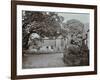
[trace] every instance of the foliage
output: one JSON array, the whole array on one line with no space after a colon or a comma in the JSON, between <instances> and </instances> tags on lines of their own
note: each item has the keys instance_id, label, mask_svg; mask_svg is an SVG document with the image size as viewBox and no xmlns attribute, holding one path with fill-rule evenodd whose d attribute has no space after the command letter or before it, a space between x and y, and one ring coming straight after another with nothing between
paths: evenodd
<instances>
[{"instance_id":1,"label":"foliage","mask_svg":"<svg viewBox=\"0 0 100 80\"><path fill-rule=\"evenodd\" d=\"M67 46L69 46L65 49L64 60L69 66L72 66L75 65L73 66L77 65L75 66L80 65L88 65L88 61L89 55L88 57L89 51L87 46L84 42L85 38L83 38L83 34L84 24L77 20L74 19L67 21L67 22L66 26L67 24L68 34L68 41L69 39L68 43L69 42Z\"/></svg>"},{"instance_id":2,"label":"foliage","mask_svg":"<svg viewBox=\"0 0 100 80\"><path fill-rule=\"evenodd\" d=\"M22 14L23 15L22 18L22 23L23 25L22 26L23 30L22 28L23 32L23 47L26 48L27 48L28 39L30 35L30 34L35 33L39 34L41 37L52 37L50 38L55 37L56 37L59 31L60 34L61 30L61 25L60 24L62 21L62 17L57 15L57 13L51 12L41 12L27 11L23 11Z\"/></svg>"}]
</instances>

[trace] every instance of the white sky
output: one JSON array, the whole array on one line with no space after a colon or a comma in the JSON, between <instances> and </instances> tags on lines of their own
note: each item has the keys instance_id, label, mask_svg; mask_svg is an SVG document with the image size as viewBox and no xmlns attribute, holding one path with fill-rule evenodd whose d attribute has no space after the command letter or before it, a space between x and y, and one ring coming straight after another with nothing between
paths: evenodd
<instances>
[{"instance_id":1,"label":"white sky","mask_svg":"<svg viewBox=\"0 0 100 80\"><path fill-rule=\"evenodd\" d=\"M64 17L64 22L65 22L71 19L76 19L82 22L83 23L89 23L90 19L89 21L89 17L90 17L88 13L87 14L83 13L84 14L80 13L59 13L57 14L63 17Z\"/></svg>"}]
</instances>

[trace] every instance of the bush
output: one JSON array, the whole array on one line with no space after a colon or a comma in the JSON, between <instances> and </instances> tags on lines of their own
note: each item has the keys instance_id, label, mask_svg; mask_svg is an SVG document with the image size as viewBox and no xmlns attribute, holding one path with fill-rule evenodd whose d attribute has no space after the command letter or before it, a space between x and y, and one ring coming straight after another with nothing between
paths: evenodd
<instances>
[{"instance_id":1,"label":"bush","mask_svg":"<svg viewBox=\"0 0 100 80\"><path fill-rule=\"evenodd\" d=\"M78 47L74 45L70 45L69 47L65 49L64 58L63 58L65 63L69 66L76 66L89 65L89 55L88 57L89 52L88 47L87 49L86 45L82 45L82 47Z\"/></svg>"}]
</instances>

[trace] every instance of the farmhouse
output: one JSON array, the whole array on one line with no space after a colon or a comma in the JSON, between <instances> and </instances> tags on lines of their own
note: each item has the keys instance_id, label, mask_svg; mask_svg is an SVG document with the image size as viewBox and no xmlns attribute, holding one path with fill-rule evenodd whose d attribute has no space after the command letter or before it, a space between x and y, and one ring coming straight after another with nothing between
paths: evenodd
<instances>
[{"instance_id":1,"label":"farmhouse","mask_svg":"<svg viewBox=\"0 0 100 80\"><path fill-rule=\"evenodd\" d=\"M67 39L64 39L62 35L58 36L55 40L55 38L53 39L49 39L49 37L45 37L41 39L40 40L40 36L36 33L32 33L34 34L30 35L30 38L28 43L29 45L29 50L34 52L43 53L59 53L64 52L64 48L66 47L67 43Z\"/></svg>"}]
</instances>

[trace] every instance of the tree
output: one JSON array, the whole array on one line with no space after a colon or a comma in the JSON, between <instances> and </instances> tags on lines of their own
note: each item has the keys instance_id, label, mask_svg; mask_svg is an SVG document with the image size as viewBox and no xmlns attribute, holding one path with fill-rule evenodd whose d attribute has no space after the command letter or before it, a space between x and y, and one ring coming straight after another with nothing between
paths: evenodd
<instances>
[{"instance_id":1,"label":"tree","mask_svg":"<svg viewBox=\"0 0 100 80\"><path fill-rule=\"evenodd\" d=\"M39 34L41 37L51 37L51 38L57 35L58 33L57 34L58 30L60 33L61 27L60 23L62 22L62 17L57 15L57 13L51 12L41 12L27 11L23 11L22 21L23 25L22 27L23 29L22 28L23 32L23 48L27 48L28 47L27 42L28 44L28 39L30 35L30 34L35 33Z\"/></svg>"},{"instance_id":2,"label":"tree","mask_svg":"<svg viewBox=\"0 0 100 80\"><path fill-rule=\"evenodd\" d=\"M89 56L88 58L89 51L87 47L84 43L83 32L84 28L84 24L81 22L77 20L73 19L68 21L67 22L66 27L68 30L68 47L65 49L64 60L68 65L72 66L75 65L73 66L77 65L75 66L80 65L88 65L89 61L88 60Z\"/></svg>"},{"instance_id":3,"label":"tree","mask_svg":"<svg viewBox=\"0 0 100 80\"><path fill-rule=\"evenodd\" d=\"M68 21L67 22L66 26L67 25L69 40L70 42L79 46L83 45L82 44L83 34L84 27L84 24L78 20L74 19L72 19Z\"/></svg>"}]
</instances>

